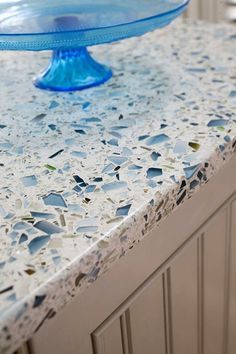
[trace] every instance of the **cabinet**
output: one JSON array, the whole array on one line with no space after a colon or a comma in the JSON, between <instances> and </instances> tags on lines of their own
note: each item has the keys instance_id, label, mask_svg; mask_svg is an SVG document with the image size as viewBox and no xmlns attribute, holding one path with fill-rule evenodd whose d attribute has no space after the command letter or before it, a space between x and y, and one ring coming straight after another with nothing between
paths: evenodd
<instances>
[{"instance_id":1,"label":"cabinet","mask_svg":"<svg viewBox=\"0 0 236 354\"><path fill-rule=\"evenodd\" d=\"M216 22L217 22L226 18L226 0L191 0L186 15L192 19L200 19L205 21Z\"/></svg>"},{"instance_id":2,"label":"cabinet","mask_svg":"<svg viewBox=\"0 0 236 354\"><path fill-rule=\"evenodd\" d=\"M235 354L236 348L236 190L236 159L234 158L216 177L174 213L132 251L72 302L54 318L46 323L31 341L29 346L34 354L169 354Z\"/></svg>"},{"instance_id":3,"label":"cabinet","mask_svg":"<svg viewBox=\"0 0 236 354\"><path fill-rule=\"evenodd\" d=\"M115 315L93 332L92 337L94 341L94 350L95 354L128 353L140 354L145 353L152 354L167 353L184 354L193 353L216 354L235 353L236 346L233 342L236 329L235 315L228 308L230 297L232 309L235 309L236 302L234 277L229 284L229 268L235 275L236 268L230 266L230 261L235 263L234 257L229 257L232 251L231 242L236 240L236 231L233 225L236 215L236 198L223 206L197 233L192 242L179 252L163 273L158 273L133 298L129 307L125 308L122 314ZM229 336L227 331L229 316L231 322ZM126 351L126 350L125 342L128 343ZM232 287L228 288L231 282Z\"/></svg>"}]
</instances>

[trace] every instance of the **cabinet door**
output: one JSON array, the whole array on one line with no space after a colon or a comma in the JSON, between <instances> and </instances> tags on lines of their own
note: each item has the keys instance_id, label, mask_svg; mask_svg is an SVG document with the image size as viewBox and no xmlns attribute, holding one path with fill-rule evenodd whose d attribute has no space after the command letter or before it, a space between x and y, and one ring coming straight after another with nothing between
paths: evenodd
<instances>
[{"instance_id":1,"label":"cabinet door","mask_svg":"<svg viewBox=\"0 0 236 354\"><path fill-rule=\"evenodd\" d=\"M98 330L93 333L94 349L95 354L108 354L112 353L117 354L123 354L124 350L123 352L124 347L123 340L124 335L122 325L122 319L123 318L120 317L116 318L112 318L112 319L105 322Z\"/></svg>"},{"instance_id":2,"label":"cabinet door","mask_svg":"<svg viewBox=\"0 0 236 354\"><path fill-rule=\"evenodd\" d=\"M196 235L198 237L188 246L184 246L182 250L171 264L169 270L169 287L171 292L170 311L170 322L172 338L171 349L170 353L179 354L191 353L210 354L235 354L236 348L236 341L235 337L236 329L236 202L229 201L216 215L209 219Z\"/></svg>"},{"instance_id":3,"label":"cabinet door","mask_svg":"<svg viewBox=\"0 0 236 354\"><path fill-rule=\"evenodd\" d=\"M202 264L203 274L201 288L203 297L202 301L203 317L202 321L203 331L203 354L225 354L224 346L225 344L225 324L226 308L227 294L226 296L227 286L228 259L226 259L226 249L228 245L227 222L228 209L224 209L214 218L210 222L203 230L202 239Z\"/></svg>"},{"instance_id":4,"label":"cabinet door","mask_svg":"<svg viewBox=\"0 0 236 354\"><path fill-rule=\"evenodd\" d=\"M151 279L146 281L129 299L118 311L120 318L115 314L101 325L93 334L95 341L95 354L141 354L145 353L152 354L198 354L227 354L228 302L230 289L230 305L234 310L230 313L229 330L230 335L229 344L229 354L235 354L235 330L236 326L235 311L236 300L235 295L235 276L236 272L235 263L235 257L231 256L231 288L229 282L230 251L235 254L236 243L235 239L236 201L231 209L231 203L227 204L204 224L200 230L195 234L181 247L171 257L165 264L152 275ZM122 318L124 319L126 325L122 327Z\"/></svg>"},{"instance_id":5,"label":"cabinet door","mask_svg":"<svg viewBox=\"0 0 236 354\"><path fill-rule=\"evenodd\" d=\"M160 276L149 282L140 288L123 306L123 310L122 308L116 312L97 329L93 334L93 338L95 354L142 354L146 353L151 354L161 354L165 353L165 330L164 317L163 282L161 274Z\"/></svg>"},{"instance_id":6,"label":"cabinet door","mask_svg":"<svg viewBox=\"0 0 236 354\"><path fill-rule=\"evenodd\" d=\"M91 312L92 304L98 298L104 295L104 290L100 293L94 292L84 307L78 303L76 308L70 306L51 323L43 327L33 340L34 354L173 354L235 354L236 350L236 223L236 202L234 197L224 205L211 217L171 255L136 289L117 306L105 315L103 310L99 320L91 321L95 314ZM120 276L125 282L129 281L128 267ZM169 241L176 236L170 233L167 237ZM123 285L119 284L110 284L116 289ZM180 233L181 229L175 231Z\"/></svg>"},{"instance_id":7,"label":"cabinet door","mask_svg":"<svg viewBox=\"0 0 236 354\"><path fill-rule=\"evenodd\" d=\"M138 354L148 353L149 354L161 354L165 353L165 328L163 283L163 279L160 275L154 282L149 285L130 307L128 312L129 316L130 335L132 342L132 349L133 353Z\"/></svg>"},{"instance_id":8,"label":"cabinet door","mask_svg":"<svg viewBox=\"0 0 236 354\"><path fill-rule=\"evenodd\" d=\"M198 240L194 240L176 259L171 265L169 273L171 298L170 308L172 331L173 345L172 343L173 350L175 354L183 354L198 353Z\"/></svg>"}]
</instances>

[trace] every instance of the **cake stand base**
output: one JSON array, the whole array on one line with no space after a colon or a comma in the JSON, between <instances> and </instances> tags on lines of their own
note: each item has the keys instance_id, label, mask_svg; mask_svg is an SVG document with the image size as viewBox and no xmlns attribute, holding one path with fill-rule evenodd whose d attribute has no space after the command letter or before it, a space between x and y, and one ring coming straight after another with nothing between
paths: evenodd
<instances>
[{"instance_id":1,"label":"cake stand base","mask_svg":"<svg viewBox=\"0 0 236 354\"><path fill-rule=\"evenodd\" d=\"M75 48L77 49L63 50L54 50L51 61L48 68L34 79L35 86L41 89L56 91L69 91L82 90L91 87L97 86L105 82L111 78L112 72L109 68L96 62L91 56L85 47Z\"/></svg>"}]
</instances>

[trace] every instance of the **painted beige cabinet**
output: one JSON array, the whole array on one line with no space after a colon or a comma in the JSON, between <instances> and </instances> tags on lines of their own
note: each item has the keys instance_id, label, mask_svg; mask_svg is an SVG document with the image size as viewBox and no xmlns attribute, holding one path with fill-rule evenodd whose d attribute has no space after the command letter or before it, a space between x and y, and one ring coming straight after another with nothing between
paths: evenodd
<instances>
[{"instance_id":1,"label":"painted beige cabinet","mask_svg":"<svg viewBox=\"0 0 236 354\"><path fill-rule=\"evenodd\" d=\"M70 304L53 319L47 322L29 343L28 351L37 354L236 354L236 348L236 192L236 160L235 158L191 199L168 218L142 242ZM21 353L27 353L25 348Z\"/></svg>"}]
</instances>

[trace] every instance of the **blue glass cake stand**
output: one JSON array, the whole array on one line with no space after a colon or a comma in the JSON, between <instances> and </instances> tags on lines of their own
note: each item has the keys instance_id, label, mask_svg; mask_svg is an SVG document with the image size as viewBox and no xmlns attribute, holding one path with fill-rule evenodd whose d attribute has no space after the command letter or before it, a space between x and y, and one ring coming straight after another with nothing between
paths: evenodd
<instances>
[{"instance_id":1,"label":"blue glass cake stand","mask_svg":"<svg viewBox=\"0 0 236 354\"><path fill-rule=\"evenodd\" d=\"M48 68L34 79L34 83L38 88L56 91L65 91L80 90L98 85L108 80L112 75L111 69L95 61L90 55L86 47L99 44L111 42L135 36L139 36L149 31L166 26L183 12L187 7L189 0L6 0L0 0L0 50L26 50L31 51L52 50L53 54Z\"/></svg>"}]
</instances>

